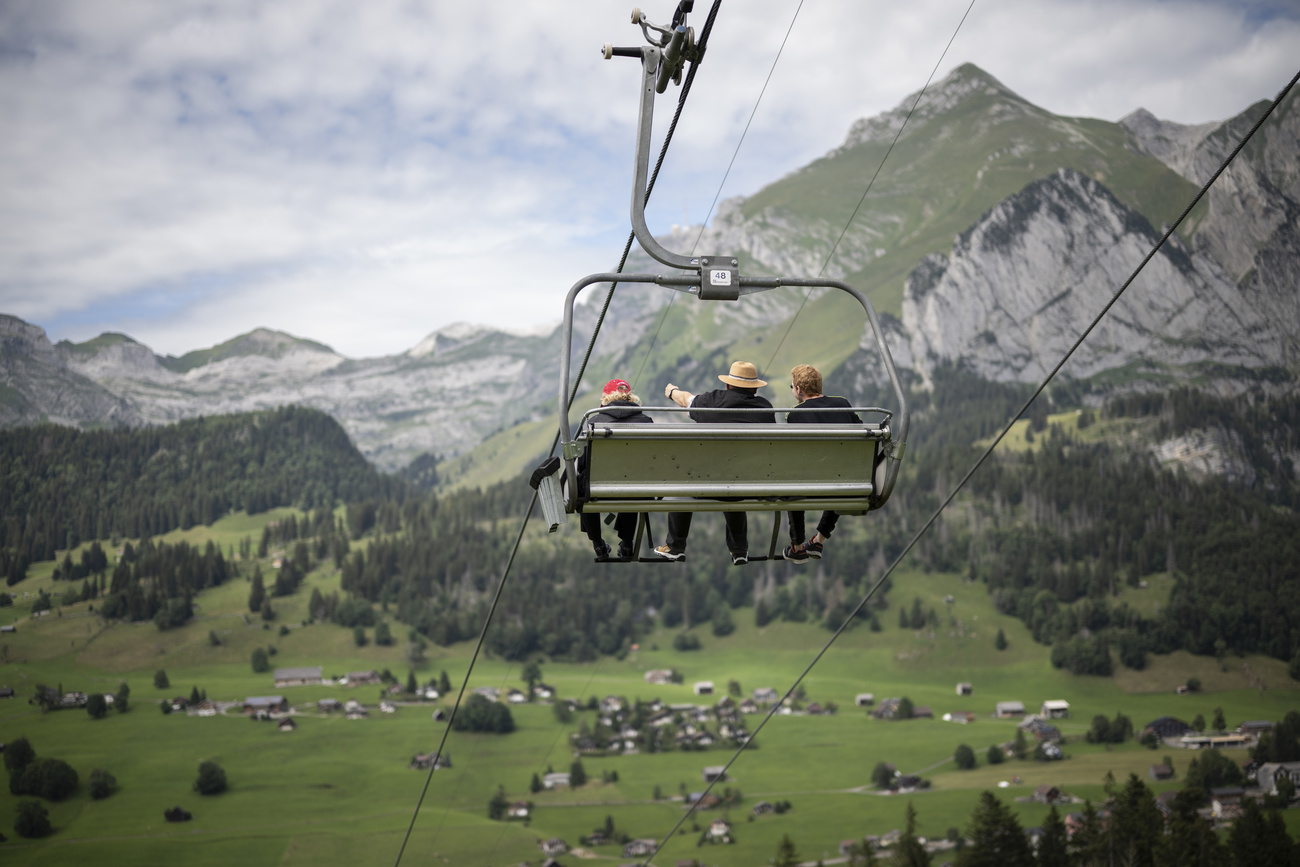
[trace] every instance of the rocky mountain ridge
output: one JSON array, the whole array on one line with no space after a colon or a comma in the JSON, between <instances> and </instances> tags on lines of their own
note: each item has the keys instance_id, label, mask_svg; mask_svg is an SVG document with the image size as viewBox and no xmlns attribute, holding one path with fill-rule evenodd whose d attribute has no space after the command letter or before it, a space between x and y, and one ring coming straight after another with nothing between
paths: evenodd
<instances>
[{"instance_id":1,"label":"rocky mountain ridge","mask_svg":"<svg viewBox=\"0 0 1300 867\"><path fill-rule=\"evenodd\" d=\"M923 385L937 364L958 364L994 380L1026 382L1038 380L1153 244L1158 234L1263 110L1258 104L1223 124L1179 125L1137 110L1118 124L1057 116L1024 100L984 71L965 64L926 93L863 207L845 232L845 221L917 96L906 97L895 110L854 123L844 142L822 158L748 197L724 201L711 227L678 230L661 240L667 247L739 254L744 273L841 276L865 287L885 314L895 360ZM27 424L44 418L79 426L159 424L185 417L303 403L334 414L370 460L391 471L426 451L448 456L469 451L495 431L552 415L560 348L559 331L521 335L461 323L437 330L407 352L375 359L346 359L322 344L263 329L179 358L161 357L125 335L107 334L81 344L51 344L39 327L0 315L0 425ZM1065 372L1077 378L1123 378L1129 387L1152 387L1191 371L1214 388L1238 391L1264 380L1274 389L1294 389L1300 319L1294 288L1300 284L1300 114L1294 94L1194 214L1190 226L1159 255ZM595 369L637 372L692 371L691 365L742 350L758 357L763 333L782 330L794 314L813 318L828 299L773 291L721 306L686 299L665 310L666 290L618 291L596 347ZM838 380L868 384L880 377L873 347L849 330ZM579 307L573 352L582 352L600 303ZM626 270L662 271L637 249ZM791 341L789 355L825 347Z\"/></svg>"}]
</instances>

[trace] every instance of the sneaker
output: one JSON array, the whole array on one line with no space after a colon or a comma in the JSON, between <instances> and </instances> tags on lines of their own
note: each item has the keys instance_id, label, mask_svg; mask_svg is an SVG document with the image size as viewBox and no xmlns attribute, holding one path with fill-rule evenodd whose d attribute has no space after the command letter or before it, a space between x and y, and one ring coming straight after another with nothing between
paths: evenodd
<instances>
[{"instance_id":1,"label":"sneaker","mask_svg":"<svg viewBox=\"0 0 1300 867\"><path fill-rule=\"evenodd\" d=\"M627 542L620 542L617 551L617 559L624 561L628 561L633 559L633 551L632 544Z\"/></svg>"},{"instance_id":2,"label":"sneaker","mask_svg":"<svg viewBox=\"0 0 1300 867\"><path fill-rule=\"evenodd\" d=\"M808 557L815 559L821 559L823 551L823 543L810 541L805 544L804 551Z\"/></svg>"},{"instance_id":3,"label":"sneaker","mask_svg":"<svg viewBox=\"0 0 1300 867\"><path fill-rule=\"evenodd\" d=\"M731 558L733 565L737 566L747 564L749 561L746 551L741 553L732 553Z\"/></svg>"},{"instance_id":4,"label":"sneaker","mask_svg":"<svg viewBox=\"0 0 1300 867\"><path fill-rule=\"evenodd\" d=\"M782 553L782 557L787 561L797 564L804 564L809 558L809 554L806 548L797 550L790 546L786 546Z\"/></svg>"},{"instance_id":5,"label":"sneaker","mask_svg":"<svg viewBox=\"0 0 1300 867\"><path fill-rule=\"evenodd\" d=\"M655 548L653 552L657 557L673 561L678 561L683 560L685 556L685 552L674 552L665 544Z\"/></svg>"},{"instance_id":6,"label":"sneaker","mask_svg":"<svg viewBox=\"0 0 1300 867\"><path fill-rule=\"evenodd\" d=\"M603 541L601 542L594 542L593 546L597 560L608 559L610 554L611 549L609 545Z\"/></svg>"}]
</instances>

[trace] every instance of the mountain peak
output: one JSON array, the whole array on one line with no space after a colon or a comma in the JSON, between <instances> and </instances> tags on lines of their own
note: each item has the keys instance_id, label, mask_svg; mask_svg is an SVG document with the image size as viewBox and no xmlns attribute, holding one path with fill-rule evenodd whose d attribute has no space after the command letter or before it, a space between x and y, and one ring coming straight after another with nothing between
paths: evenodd
<instances>
[{"instance_id":1,"label":"mountain peak","mask_svg":"<svg viewBox=\"0 0 1300 867\"><path fill-rule=\"evenodd\" d=\"M161 360L164 367L179 373L184 373L200 366L230 358L249 356L257 356L278 359L293 352L306 352L338 355L329 346L268 328L258 328L208 349L191 351L180 357L169 356Z\"/></svg>"},{"instance_id":2,"label":"mountain peak","mask_svg":"<svg viewBox=\"0 0 1300 867\"><path fill-rule=\"evenodd\" d=\"M1036 110L1034 106L984 70L972 63L963 63L951 71L942 79L926 89L922 95L920 91L908 95L893 109L870 118L864 118L854 122L840 150L845 150L867 143L875 142L890 143L903 123L911 113L908 130L916 129L929 121L952 111L973 98L982 97L991 98L1022 109Z\"/></svg>"}]
</instances>

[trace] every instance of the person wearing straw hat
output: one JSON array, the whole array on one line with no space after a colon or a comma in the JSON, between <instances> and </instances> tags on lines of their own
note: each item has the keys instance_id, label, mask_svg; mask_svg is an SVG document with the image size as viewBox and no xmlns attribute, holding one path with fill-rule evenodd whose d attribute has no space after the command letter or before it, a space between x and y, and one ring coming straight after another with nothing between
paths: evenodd
<instances>
[{"instance_id":1,"label":"person wearing straw hat","mask_svg":"<svg viewBox=\"0 0 1300 867\"><path fill-rule=\"evenodd\" d=\"M653 423L653 419L641 410L641 400L632 392L631 387L624 379L613 379L606 383L602 391L601 403L602 411L590 418L591 422L597 425L620 424L644 424ZM637 513L618 513L614 519L614 528L620 540L617 553L617 560L631 560L635 553L634 548ZM611 547L602 538L600 514L583 512L580 517L580 526L592 543L597 559L609 559ZM585 453L579 457L580 464L585 464Z\"/></svg>"},{"instance_id":2,"label":"person wearing straw hat","mask_svg":"<svg viewBox=\"0 0 1300 867\"><path fill-rule=\"evenodd\" d=\"M747 409L772 409L772 403L755 392L768 383L758 377L756 365L745 361L735 361L727 374L717 376L727 387L700 394L687 392L670 383L665 388L665 395L679 406L690 409L690 417L698 423L775 423L775 413L729 413L710 410ZM655 549L656 556L671 560L683 560L693 513L668 513L668 530L667 543ZM726 538L733 565L742 565L748 562L747 518L745 511L723 512L726 528Z\"/></svg>"}]
</instances>

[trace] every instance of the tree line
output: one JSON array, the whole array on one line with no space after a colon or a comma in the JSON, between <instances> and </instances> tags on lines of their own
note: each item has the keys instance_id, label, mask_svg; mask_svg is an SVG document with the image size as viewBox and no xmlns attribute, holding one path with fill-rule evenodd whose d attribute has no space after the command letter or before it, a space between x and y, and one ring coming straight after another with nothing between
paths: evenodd
<instances>
[{"instance_id":1,"label":"tree line","mask_svg":"<svg viewBox=\"0 0 1300 867\"><path fill-rule=\"evenodd\" d=\"M198 418L156 428L86 431L49 424L0 431L0 570L11 586L23 578L30 563L53 559L57 550L73 548L90 539L143 538L214 521L236 509L256 514L280 506L332 508L337 501L360 502L367 499L401 502L407 483L378 472L352 445L342 427L326 413L294 406L267 411Z\"/></svg>"}]
</instances>

